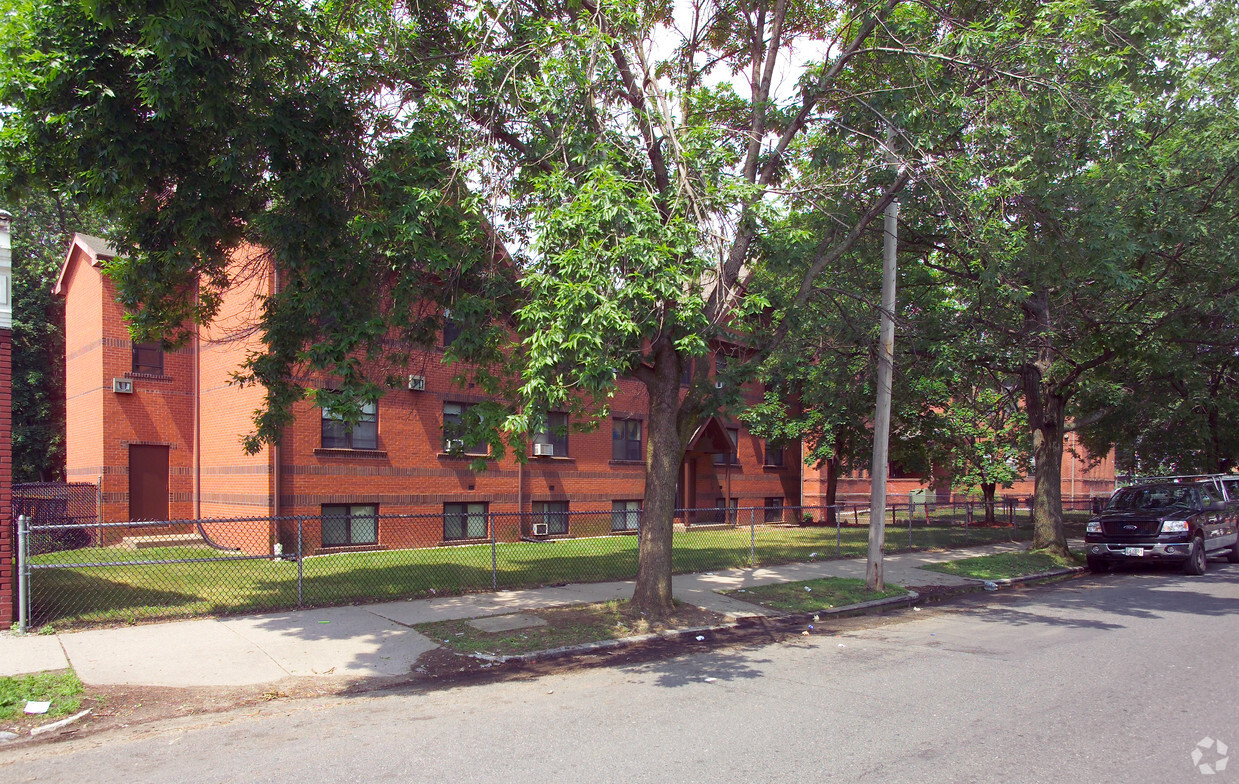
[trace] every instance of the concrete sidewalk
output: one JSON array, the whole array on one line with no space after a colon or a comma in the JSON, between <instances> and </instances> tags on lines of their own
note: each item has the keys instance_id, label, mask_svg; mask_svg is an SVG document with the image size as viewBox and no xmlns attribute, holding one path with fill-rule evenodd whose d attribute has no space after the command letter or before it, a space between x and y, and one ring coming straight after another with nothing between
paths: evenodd
<instances>
[{"instance_id":1,"label":"concrete sidewalk","mask_svg":"<svg viewBox=\"0 0 1239 784\"><path fill-rule=\"evenodd\" d=\"M87 685L129 685L185 687L258 685L298 676L344 678L406 675L420 655L439 646L410 627L424 622L486 617L527 610L631 597L633 581L625 581L508 591L452 597L171 622L47 635L0 633L0 676L72 668ZM719 594L721 590L832 576L864 578L865 560L847 559L674 576L673 593L678 600L732 617L766 614L762 608ZM892 554L884 559L884 579L893 584L915 586L932 585L963 586L979 582L922 569L922 565L1023 548L1013 543L937 552Z\"/></svg>"}]
</instances>

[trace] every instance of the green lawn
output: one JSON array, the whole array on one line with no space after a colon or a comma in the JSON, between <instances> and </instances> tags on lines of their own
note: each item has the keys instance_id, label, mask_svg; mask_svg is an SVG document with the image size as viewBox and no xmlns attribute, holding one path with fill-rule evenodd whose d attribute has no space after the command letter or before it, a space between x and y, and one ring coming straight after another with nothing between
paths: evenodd
<instances>
[{"instance_id":1,"label":"green lawn","mask_svg":"<svg viewBox=\"0 0 1239 784\"><path fill-rule=\"evenodd\" d=\"M191 548L155 548L138 551L109 548L88 548L34 557L36 565L103 563L110 565L34 569L31 586L33 625L52 623L58 629L70 626L298 607L296 562L265 559L230 561L219 559L217 551ZM605 536L544 542L498 543L492 556L490 544L313 556L304 559L303 605L314 606L450 595L507 588L632 579L637 569L636 536ZM672 565L676 574L865 555L868 528L778 527L757 526L753 534L748 527L677 531ZM965 541L963 528L914 524L910 540L905 521L902 527L888 527L885 552L959 546L1029 537L1029 528L970 527ZM139 560L211 559L203 563L126 565L113 562Z\"/></svg>"},{"instance_id":2,"label":"green lawn","mask_svg":"<svg viewBox=\"0 0 1239 784\"><path fill-rule=\"evenodd\" d=\"M978 579L989 580L1007 579L1037 574L1065 567L1073 567L1082 565L1082 560L1078 558L1064 558L1044 552L1032 552L1024 551L981 556L945 563L929 565L922 568L949 574Z\"/></svg>"},{"instance_id":3,"label":"green lawn","mask_svg":"<svg viewBox=\"0 0 1239 784\"><path fill-rule=\"evenodd\" d=\"M23 715L24 708L27 700L52 702L45 717L52 718L66 716L77 712L81 703L83 685L71 670L56 672L47 672L20 676L0 677L0 721L12 719Z\"/></svg>"},{"instance_id":4,"label":"green lawn","mask_svg":"<svg viewBox=\"0 0 1239 784\"><path fill-rule=\"evenodd\" d=\"M803 581L770 584L751 588L730 590L723 593L738 599L772 609L790 613L816 612L884 598L907 595L907 591L900 586L887 584L882 591L870 591L866 589L864 579L831 577Z\"/></svg>"}]
</instances>

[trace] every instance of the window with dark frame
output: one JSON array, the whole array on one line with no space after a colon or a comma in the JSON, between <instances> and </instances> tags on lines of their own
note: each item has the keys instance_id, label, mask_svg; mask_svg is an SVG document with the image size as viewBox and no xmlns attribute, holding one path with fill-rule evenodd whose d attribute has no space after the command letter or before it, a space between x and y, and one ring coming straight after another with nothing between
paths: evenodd
<instances>
[{"instance_id":1,"label":"window with dark frame","mask_svg":"<svg viewBox=\"0 0 1239 784\"><path fill-rule=\"evenodd\" d=\"M552 444L553 457L569 457L569 421L568 414L563 412L552 412L548 414L547 430L535 434L534 443Z\"/></svg>"},{"instance_id":2,"label":"window with dark frame","mask_svg":"<svg viewBox=\"0 0 1239 784\"><path fill-rule=\"evenodd\" d=\"M328 408L322 408L321 425L321 446L326 449L345 449L372 450L377 449L377 403L371 402L361 404L361 419L351 427Z\"/></svg>"},{"instance_id":3,"label":"window with dark frame","mask_svg":"<svg viewBox=\"0 0 1239 784\"><path fill-rule=\"evenodd\" d=\"M483 502L473 503L444 503L443 536L444 540L481 539L488 537L489 533L488 518L488 504Z\"/></svg>"},{"instance_id":4,"label":"window with dark frame","mask_svg":"<svg viewBox=\"0 0 1239 784\"><path fill-rule=\"evenodd\" d=\"M766 497L764 505L764 522L770 523L775 522L784 522L784 499L781 497Z\"/></svg>"},{"instance_id":5,"label":"window with dark frame","mask_svg":"<svg viewBox=\"0 0 1239 784\"><path fill-rule=\"evenodd\" d=\"M463 331L462 326L452 318L450 311L446 311L443 320L443 345L445 348L451 346L461 335Z\"/></svg>"},{"instance_id":6,"label":"window with dark frame","mask_svg":"<svg viewBox=\"0 0 1239 784\"><path fill-rule=\"evenodd\" d=\"M642 420L628 419L614 419L613 424L613 452L612 459L619 461L642 461Z\"/></svg>"},{"instance_id":7,"label":"window with dark frame","mask_svg":"<svg viewBox=\"0 0 1239 784\"><path fill-rule=\"evenodd\" d=\"M344 505L321 505L321 529L322 547L377 544L377 504L346 504Z\"/></svg>"},{"instance_id":8,"label":"window with dark frame","mask_svg":"<svg viewBox=\"0 0 1239 784\"><path fill-rule=\"evenodd\" d=\"M569 510L567 501L547 501L543 502L532 502L532 523L545 523L547 527L547 533L553 535L566 535L569 531Z\"/></svg>"},{"instance_id":9,"label":"window with dark frame","mask_svg":"<svg viewBox=\"0 0 1239 784\"><path fill-rule=\"evenodd\" d=\"M611 525L612 531L638 531L640 522L642 505L641 500L620 500L612 502L612 518Z\"/></svg>"},{"instance_id":10,"label":"window with dark frame","mask_svg":"<svg viewBox=\"0 0 1239 784\"><path fill-rule=\"evenodd\" d=\"M767 440L764 443L764 465L768 467L784 467L784 446Z\"/></svg>"},{"instance_id":11,"label":"window with dark frame","mask_svg":"<svg viewBox=\"0 0 1239 784\"><path fill-rule=\"evenodd\" d=\"M159 375L164 375L164 352L161 342L145 342L132 344L132 372Z\"/></svg>"},{"instance_id":12,"label":"window with dark frame","mask_svg":"<svg viewBox=\"0 0 1239 784\"><path fill-rule=\"evenodd\" d=\"M729 503L727 498L717 497L715 505L715 523L722 524L726 523L735 524L738 516L738 499L732 498Z\"/></svg>"},{"instance_id":13,"label":"window with dark frame","mask_svg":"<svg viewBox=\"0 0 1239 784\"><path fill-rule=\"evenodd\" d=\"M729 461L731 465L739 465L738 454L739 428L727 428L726 432L731 443L731 450L729 454L717 453L713 454L713 461L714 465L727 465Z\"/></svg>"},{"instance_id":14,"label":"window with dark frame","mask_svg":"<svg viewBox=\"0 0 1239 784\"><path fill-rule=\"evenodd\" d=\"M443 402L443 448L445 453L463 453L467 455L485 455L489 453L489 447L485 442L479 443L470 442L467 438L466 417L470 412L474 405L465 403Z\"/></svg>"}]
</instances>

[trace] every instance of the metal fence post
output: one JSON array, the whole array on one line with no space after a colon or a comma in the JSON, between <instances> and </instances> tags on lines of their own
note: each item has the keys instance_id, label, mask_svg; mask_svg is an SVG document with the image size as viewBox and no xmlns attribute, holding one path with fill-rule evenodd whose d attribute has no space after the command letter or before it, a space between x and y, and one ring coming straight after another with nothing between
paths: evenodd
<instances>
[{"instance_id":1,"label":"metal fence post","mask_svg":"<svg viewBox=\"0 0 1239 784\"><path fill-rule=\"evenodd\" d=\"M28 561L28 529L29 517L20 514L17 520L17 558L18 580L18 628L21 633L26 633L28 629L29 618L28 607L29 594L28 579L29 574Z\"/></svg>"},{"instance_id":2,"label":"metal fence post","mask_svg":"<svg viewBox=\"0 0 1239 784\"><path fill-rule=\"evenodd\" d=\"M837 559L841 557L841 516L837 507L834 508L836 523L836 557Z\"/></svg>"},{"instance_id":3,"label":"metal fence post","mask_svg":"<svg viewBox=\"0 0 1239 784\"><path fill-rule=\"evenodd\" d=\"M497 550L495 526L495 512L489 513L490 523L491 543L492 565L492 590L497 592Z\"/></svg>"},{"instance_id":4,"label":"metal fence post","mask_svg":"<svg viewBox=\"0 0 1239 784\"><path fill-rule=\"evenodd\" d=\"M965 506L964 529L964 543L968 544L969 527L973 514L973 510L971 502L967 502Z\"/></svg>"},{"instance_id":5,"label":"metal fence post","mask_svg":"<svg viewBox=\"0 0 1239 784\"><path fill-rule=\"evenodd\" d=\"M913 505L909 502L908 520L909 547L913 548Z\"/></svg>"},{"instance_id":6,"label":"metal fence post","mask_svg":"<svg viewBox=\"0 0 1239 784\"><path fill-rule=\"evenodd\" d=\"M755 509L750 509L750 568L755 568Z\"/></svg>"},{"instance_id":7,"label":"metal fence post","mask_svg":"<svg viewBox=\"0 0 1239 784\"><path fill-rule=\"evenodd\" d=\"M103 476L99 475L96 490L96 502L97 532L96 545L100 547L104 546L103 535L103 524L104 520L103 513L103 500L102 496Z\"/></svg>"},{"instance_id":8,"label":"metal fence post","mask_svg":"<svg viewBox=\"0 0 1239 784\"><path fill-rule=\"evenodd\" d=\"M297 569L297 596L298 608L302 608L304 603L303 592L303 519L300 515L296 517L297 531L297 543L296 547Z\"/></svg>"}]
</instances>

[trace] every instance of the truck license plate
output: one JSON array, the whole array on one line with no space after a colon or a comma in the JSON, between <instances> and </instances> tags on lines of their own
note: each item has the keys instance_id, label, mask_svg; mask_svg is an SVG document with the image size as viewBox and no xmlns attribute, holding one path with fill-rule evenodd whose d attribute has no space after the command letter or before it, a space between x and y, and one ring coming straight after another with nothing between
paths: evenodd
<instances>
[{"instance_id":1,"label":"truck license plate","mask_svg":"<svg viewBox=\"0 0 1239 784\"><path fill-rule=\"evenodd\" d=\"M1124 551L1125 556L1131 556L1140 557L1144 555L1144 549L1140 547L1126 547Z\"/></svg>"}]
</instances>

